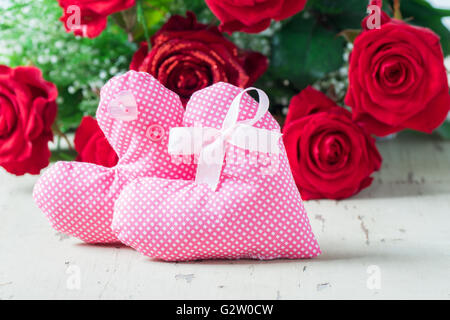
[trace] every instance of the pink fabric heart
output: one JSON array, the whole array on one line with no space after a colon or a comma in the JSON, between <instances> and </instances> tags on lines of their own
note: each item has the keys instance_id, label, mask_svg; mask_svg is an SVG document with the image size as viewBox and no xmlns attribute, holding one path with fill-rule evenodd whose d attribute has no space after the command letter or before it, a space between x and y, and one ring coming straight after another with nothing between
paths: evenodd
<instances>
[{"instance_id":1,"label":"pink fabric heart","mask_svg":"<svg viewBox=\"0 0 450 320\"><path fill-rule=\"evenodd\" d=\"M148 73L130 71L125 74L113 78L102 88L100 101L97 113L97 120L108 141L119 156L119 163L111 169L92 164L76 162L58 162L44 173L35 185L33 196L38 206L46 215L53 227L58 231L77 237L86 242L95 243L109 243L118 242L110 227L112 221L114 203L125 185L136 178L150 176L171 179L193 179L194 167L190 164L171 162L172 156L167 153L168 135L170 128L181 125L184 109L178 96L163 86ZM156 129L159 133L158 139L153 139L147 133Z\"/></svg>"},{"instance_id":2,"label":"pink fabric heart","mask_svg":"<svg viewBox=\"0 0 450 320\"><path fill-rule=\"evenodd\" d=\"M282 258L311 258L320 254L320 249L311 229L301 198L292 176L283 143L280 139L278 143L279 153L275 157L256 151L249 151L238 147L230 143L226 145L226 158L223 164L217 189L213 189L207 184L201 184L194 181L161 179L156 177L138 178L125 187L115 205L112 228L121 241L149 257L172 261L221 258L235 259L242 258L267 259ZM219 83L195 93L188 103L182 126L196 127L203 126L220 130L233 99L240 93L241 89L226 83ZM241 103L238 121L244 121L255 116L259 104L245 93ZM279 132L279 125L267 111L253 127Z\"/></svg>"}]
</instances>

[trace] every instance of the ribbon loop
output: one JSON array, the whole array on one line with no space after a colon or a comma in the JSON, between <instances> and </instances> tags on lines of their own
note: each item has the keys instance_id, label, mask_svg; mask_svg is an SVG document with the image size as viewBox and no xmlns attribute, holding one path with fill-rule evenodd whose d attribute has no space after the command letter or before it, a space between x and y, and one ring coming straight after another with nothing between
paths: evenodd
<instances>
[{"instance_id":1,"label":"ribbon loop","mask_svg":"<svg viewBox=\"0 0 450 320\"><path fill-rule=\"evenodd\" d=\"M199 126L189 127L182 127L172 128L170 132L168 150L170 154L187 155L192 154L199 155L199 160L196 173L195 182L207 184L211 189L215 191L219 183L225 155L225 144L230 143L238 147L246 150L277 154L279 153L278 143L281 133L274 131L252 127L266 114L269 108L269 99L265 92L259 89L251 87L241 91L233 100L231 104L220 129ZM252 118L238 122L241 100L244 94L252 90L256 90L259 97L259 103L255 114Z\"/></svg>"}]
</instances>

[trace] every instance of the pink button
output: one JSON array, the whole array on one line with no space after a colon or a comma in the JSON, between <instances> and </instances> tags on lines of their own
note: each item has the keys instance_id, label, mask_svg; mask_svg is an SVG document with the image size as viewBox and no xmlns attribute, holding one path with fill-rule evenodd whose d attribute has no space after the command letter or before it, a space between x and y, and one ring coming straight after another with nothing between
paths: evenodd
<instances>
[{"instance_id":1,"label":"pink button","mask_svg":"<svg viewBox=\"0 0 450 320\"><path fill-rule=\"evenodd\" d=\"M162 126L157 124L154 124L149 126L146 132L146 136L151 140L153 141L157 141L161 140L164 136L165 135L165 131L163 127Z\"/></svg>"}]
</instances>

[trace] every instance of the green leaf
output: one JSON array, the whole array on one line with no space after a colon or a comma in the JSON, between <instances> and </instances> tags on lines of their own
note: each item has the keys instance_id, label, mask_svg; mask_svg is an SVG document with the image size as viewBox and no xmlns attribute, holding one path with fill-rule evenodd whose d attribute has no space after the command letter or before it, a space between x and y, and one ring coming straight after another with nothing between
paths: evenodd
<instances>
[{"instance_id":1,"label":"green leaf","mask_svg":"<svg viewBox=\"0 0 450 320\"><path fill-rule=\"evenodd\" d=\"M322 21L334 27L338 31L345 29L357 29L361 27L361 22L365 16L368 2L367 0L348 0L344 1L326 0L308 0L308 8L314 12L318 13L321 17Z\"/></svg>"},{"instance_id":2,"label":"green leaf","mask_svg":"<svg viewBox=\"0 0 450 320\"><path fill-rule=\"evenodd\" d=\"M278 80L289 80L296 89L300 90L304 88L308 85L323 77L330 72L338 69L344 64L343 57L345 41L342 37L338 37L336 32L327 29L312 17L304 18L304 15L298 15L274 35L272 42L271 72Z\"/></svg>"},{"instance_id":3,"label":"green leaf","mask_svg":"<svg viewBox=\"0 0 450 320\"><path fill-rule=\"evenodd\" d=\"M410 0L408 1L401 1L401 5L400 9L404 19L411 19L407 22L413 24L426 27L431 29L441 37L441 42L445 55L450 55L450 32L446 26L442 22L442 18L450 15L450 10L433 8L426 0Z\"/></svg>"},{"instance_id":4,"label":"green leaf","mask_svg":"<svg viewBox=\"0 0 450 320\"><path fill-rule=\"evenodd\" d=\"M450 139L450 121L445 121L436 131L439 135L445 139Z\"/></svg>"}]
</instances>

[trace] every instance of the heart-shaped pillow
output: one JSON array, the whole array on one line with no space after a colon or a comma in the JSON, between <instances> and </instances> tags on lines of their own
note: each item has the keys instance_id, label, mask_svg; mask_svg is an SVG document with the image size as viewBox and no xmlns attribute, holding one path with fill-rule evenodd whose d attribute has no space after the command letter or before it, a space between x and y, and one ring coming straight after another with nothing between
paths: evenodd
<instances>
[{"instance_id":1,"label":"heart-shaped pillow","mask_svg":"<svg viewBox=\"0 0 450 320\"><path fill-rule=\"evenodd\" d=\"M123 75L112 78L101 90L101 97L96 117L100 127L119 158L118 164L113 169L93 164L76 162L58 162L46 171L35 185L33 196L37 204L44 212L56 230L76 237L88 243L109 243L118 242L110 227L112 220L114 203L124 186L129 182L139 177L150 176L177 179L192 179L194 172L193 165L172 162L167 150L169 129L181 125L184 112L183 106L178 96L163 86L148 73L130 71Z\"/></svg>"},{"instance_id":2,"label":"heart-shaped pillow","mask_svg":"<svg viewBox=\"0 0 450 320\"><path fill-rule=\"evenodd\" d=\"M225 143L225 161L220 164L219 180L217 185L199 183L200 164L197 168L197 176L195 181L161 179L156 177L138 178L125 187L116 202L112 227L119 240L147 256L171 261L222 258L236 259L241 258L267 259L282 258L310 258L318 255L320 250L312 231L299 193L294 182L282 140L277 138L276 145L278 152L270 155L255 149L248 150L234 143ZM188 103L183 123L187 127L206 127L218 132L222 138L212 135L212 139L233 140L233 131L238 127L233 123L224 130L224 121L229 122L229 114L239 94L237 122L247 125L261 110L260 105L248 95L244 94L241 102L242 89L226 83L218 83L194 94ZM252 132L276 132L279 138L279 126L269 112L265 112L253 126ZM188 141L198 142L198 138Z\"/></svg>"}]
</instances>

